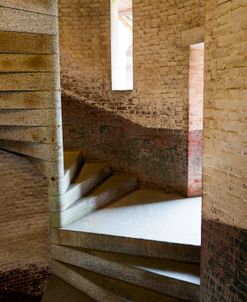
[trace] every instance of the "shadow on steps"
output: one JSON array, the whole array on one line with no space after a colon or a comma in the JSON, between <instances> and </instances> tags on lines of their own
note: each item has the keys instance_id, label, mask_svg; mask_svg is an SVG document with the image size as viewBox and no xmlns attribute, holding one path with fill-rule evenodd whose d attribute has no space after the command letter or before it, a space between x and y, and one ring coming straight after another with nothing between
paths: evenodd
<instances>
[{"instance_id":1,"label":"shadow on steps","mask_svg":"<svg viewBox=\"0 0 247 302\"><path fill-rule=\"evenodd\" d=\"M87 296L77 289L66 282L59 278L54 275L52 275L49 279L47 285L45 293L41 302L89 302L93 302L94 300ZM27 302L29 302L28 299ZM36 302L35 299L34 302ZM41 300L36 300L39 301Z\"/></svg>"},{"instance_id":2,"label":"shadow on steps","mask_svg":"<svg viewBox=\"0 0 247 302\"><path fill-rule=\"evenodd\" d=\"M7 293L1 294L0 292L0 302L40 302L42 297L41 296L31 295L26 295L22 293L18 292L10 292L12 293ZM53 302L55 302L54 299Z\"/></svg>"}]
</instances>

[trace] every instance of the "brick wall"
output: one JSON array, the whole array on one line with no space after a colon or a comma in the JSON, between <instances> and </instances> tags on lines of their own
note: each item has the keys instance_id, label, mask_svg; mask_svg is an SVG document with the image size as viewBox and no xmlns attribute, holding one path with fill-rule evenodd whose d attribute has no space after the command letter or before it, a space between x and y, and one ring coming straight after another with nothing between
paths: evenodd
<instances>
[{"instance_id":1,"label":"brick wall","mask_svg":"<svg viewBox=\"0 0 247 302\"><path fill-rule=\"evenodd\" d=\"M135 83L133 92L111 92L110 34L110 1L106 0L84 1L73 1L60 0L59 2L62 87L85 97L86 101L94 105L116 113L125 117L132 121L147 127L177 129L187 129L188 121L189 45L182 45L182 32L204 24L204 0L171 1L133 0L134 30L134 71Z\"/></svg>"},{"instance_id":2,"label":"brick wall","mask_svg":"<svg viewBox=\"0 0 247 302\"><path fill-rule=\"evenodd\" d=\"M180 137L184 138L183 145L188 144L188 116L189 104L188 100L189 74L189 45L194 42L184 32L204 24L204 1L165 1L139 0L133 1L134 27L134 90L130 92L112 92L111 88L110 35L110 1L106 0L86 1L71 1L59 0L60 30L61 70L62 89L80 97L75 97L75 101L85 102L95 108L94 118L98 120L96 108L100 108L115 114L115 119L111 118L112 140L104 141L105 148L111 149L118 134L113 131L119 128L120 116L130 120L133 125L139 125L148 129L152 128L157 129L155 136L163 145L172 143L177 146L175 132L180 132ZM160 173L160 178L154 177L165 188L170 187L170 179L180 178L180 184L174 183L172 187L175 191L179 191L184 185L184 174L178 173L181 169L187 173L186 178L188 178L188 146L183 162L179 161L179 165L168 161L173 158L172 154L161 162L161 155L157 162L169 171L164 174ZM71 102L63 98L63 110L64 121L74 123L75 114L81 117L80 126L86 132L90 132L90 127L87 120L82 118L83 104L77 114L70 106ZM142 153L134 154L141 160L136 168L128 167L130 172L138 172L142 179L149 177L144 174L146 162L145 157L141 159ZM74 142L65 131L64 139L67 147L77 146L89 153L87 146L83 140ZM158 129L165 129L170 131L171 137L169 142L165 142L165 137L159 136L161 132ZM131 144L132 151L125 149L125 158L130 157L136 150L133 146L134 137ZM111 153L112 160L117 163L116 153ZM91 128L91 138L97 140L94 133ZM184 192L195 193L194 186L189 190ZM119 161L118 166L128 165ZM126 129L126 134L132 130ZM161 147L157 145L156 150ZM196 153L191 152L191 156ZM154 159L157 154L153 154ZM136 140L138 145L138 136Z\"/></svg>"},{"instance_id":3,"label":"brick wall","mask_svg":"<svg viewBox=\"0 0 247 302\"><path fill-rule=\"evenodd\" d=\"M202 301L217 301L238 302L247 300L247 290L246 286L247 272L246 254L247 226L247 208L246 204L247 196L247 160L246 145L247 129L246 124L247 108L246 104L247 98L247 60L246 56L247 48L247 1L221 1L207 0L206 5L206 32L205 47L206 53L205 96L204 166L203 238L202 243Z\"/></svg>"},{"instance_id":4,"label":"brick wall","mask_svg":"<svg viewBox=\"0 0 247 302\"><path fill-rule=\"evenodd\" d=\"M143 127L111 112L101 109L81 101L79 97L63 94L64 103L63 110L63 126L65 141L65 148L73 148L78 149L82 148L84 157L91 159L102 159L109 162L114 170L119 171L130 171L139 177L142 183L163 188L171 192L178 191L185 195L187 194L187 170L184 164L187 160L188 146L188 135L187 131L183 131L166 129L155 129ZM85 127L85 120L87 124Z\"/></svg>"},{"instance_id":5,"label":"brick wall","mask_svg":"<svg viewBox=\"0 0 247 302\"><path fill-rule=\"evenodd\" d=\"M189 131L188 140L188 171L187 173L188 177L187 190L187 195L190 196L201 196L202 194L202 173L203 151L203 131L201 130L196 130L194 131Z\"/></svg>"},{"instance_id":6,"label":"brick wall","mask_svg":"<svg viewBox=\"0 0 247 302\"><path fill-rule=\"evenodd\" d=\"M247 234L246 229L238 228L214 221L204 219L202 226L202 240L203 244L202 251L202 259L201 266L202 270L201 281L201 302L245 302L247 298Z\"/></svg>"},{"instance_id":7,"label":"brick wall","mask_svg":"<svg viewBox=\"0 0 247 302\"><path fill-rule=\"evenodd\" d=\"M206 43L205 47L206 51L205 100L204 124L205 128L204 143L204 151L205 155L204 164L204 176L205 182L204 187L206 203L205 210L205 216L214 219L220 219L223 223L244 228L247 227L246 220L246 201L247 191L246 180L247 176L246 169L246 140L247 134L246 119L247 109L246 105L247 73L245 72L247 68L246 55L247 46L246 21L247 3L244 1L222 1L218 4L213 1L207 1Z\"/></svg>"},{"instance_id":8,"label":"brick wall","mask_svg":"<svg viewBox=\"0 0 247 302\"><path fill-rule=\"evenodd\" d=\"M0 218L0 226L1 230L0 237L0 301L7 301L11 296L14 302L14 297L21 295L27 299L35 298L42 294L44 288L45 280L48 274L48 264L50 255L49 248L48 221L49 217L48 212L48 185L46 179L26 158L0 150L0 177L1 181L0 192L0 201L1 205Z\"/></svg>"}]
</instances>

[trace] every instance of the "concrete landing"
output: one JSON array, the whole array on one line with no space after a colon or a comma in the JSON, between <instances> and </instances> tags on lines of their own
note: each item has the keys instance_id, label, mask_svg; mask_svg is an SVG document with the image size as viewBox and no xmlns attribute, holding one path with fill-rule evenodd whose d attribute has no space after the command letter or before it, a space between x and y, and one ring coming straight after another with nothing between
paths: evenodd
<instances>
[{"instance_id":1,"label":"concrete landing","mask_svg":"<svg viewBox=\"0 0 247 302\"><path fill-rule=\"evenodd\" d=\"M196 246L200 246L201 242L201 198L183 198L177 195L166 194L160 191L145 189L138 189L108 206L96 211L81 219L63 228L63 230L100 234L157 241L175 243Z\"/></svg>"}]
</instances>

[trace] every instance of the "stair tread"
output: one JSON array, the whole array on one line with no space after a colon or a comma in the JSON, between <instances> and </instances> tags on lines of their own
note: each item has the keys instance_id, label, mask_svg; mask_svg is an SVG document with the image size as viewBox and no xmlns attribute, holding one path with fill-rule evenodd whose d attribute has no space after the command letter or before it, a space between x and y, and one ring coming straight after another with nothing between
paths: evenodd
<instances>
[{"instance_id":1,"label":"stair tread","mask_svg":"<svg viewBox=\"0 0 247 302\"><path fill-rule=\"evenodd\" d=\"M81 219L61 229L66 230L114 236L133 238L156 241L182 244L196 246L200 247L201 235L201 198L183 198L178 195L166 194L160 191L141 188L123 197L111 204L90 214L82 219ZM89 196L92 197L109 188L111 181L109 180L96 190ZM116 178L121 179L121 175Z\"/></svg>"},{"instance_id":2,"label":"stair tread","mask_svg":"<svg viewBox=\"0 0 247 302\"><path fill-rule=\"evenodd\" d=\"M122 174L116 174L114 175L113 175L105 181L88 196L89 197L93 197L98 195L111 189L115 187L123 184L127 182L136 180L136 177L128 175Z\"/></svg>"},{"instance_id":3,"label":"stair tread","mask_svg":"<svg viewBox=\"0 0 247 302\"><path fill-rule=\"evenodd\" d=\"M92 302L96 301L92 299L68 283L66 282L54 275L51 275L51 276L48 281L47 285L43 298L42 297L42 302L57 302L55 301L64 302Z\"/></svg>"},{"instance_id":4,"label":"stair tread","mask_svg":"<svg viewBox=\"0 0 247 302\"><path fill-rule=\"evenodd\" d=\"M69 170L76 160L81 153L81 151L65 151L64 154L64 170L67 171Z\"/></svg>"},{"instance_id":5,"label":"stair tread","mask_svg":"<svg viewBox=\"0 0 247 302\"><path fill-rule=\"evenodd\" d=\"M138 286L108 277L102 275L97 273L86 270L67 264L61 263L61 265L81 276L97 286L98 290L97 295L97 301L102 302L109 302L101 298L101 289L110 293L117 298L115 301L130 301L141 302L145 301L156 302L172 302L185 301L183 300L171 297Z\"/></svg>"}]
</instances>

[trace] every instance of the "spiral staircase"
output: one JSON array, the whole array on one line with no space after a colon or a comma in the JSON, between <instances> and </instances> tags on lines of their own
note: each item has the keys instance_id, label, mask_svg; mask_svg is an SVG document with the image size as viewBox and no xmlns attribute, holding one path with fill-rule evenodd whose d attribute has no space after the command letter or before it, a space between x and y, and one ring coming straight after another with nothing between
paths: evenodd
<instances>
[{"instance_id":1,"label":"spiral staircase","mask_svg":"<svg viewBox=\"0 0 247 302\"><path fill-rule=\"evenodd\" d=\"M93 161L83 161L82 152L76 150L64 152L64 173L63 184L65 193L57 200L52 203L51 213L51 219L53 227L52 236L52 275L48 283L43 302L53 301L97 301L101 302L122 301L199 301L200 273L200 240L201 202L200 198L184 198L178 195L170 194L140 186L135 176L114 173L108 163Z\"/></svg>"},{"instance_id":2,"label":"spiral staircase","mask_svg":"<svg viewBox=\"0 0 247 302\"><path fill-rule=\"evenodd\" d=\"M200 198L187 199L177 195L169 195L161 191L140 187L136 176L113 173L109 164L95 161L84 161L80 151L67 151L63 153L58 37L57 1L30 1L2 1L1 8L2 14L0 40L0 69L1 73L0 90L1 94L0 111L0 149L20 154L26 157L47 176L51 217L52 261L52 274L42 302L97 301L103 302L120 301L199 301L200 226L201 204Z\"/></svg>"}]
</instances>

